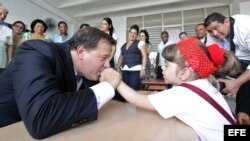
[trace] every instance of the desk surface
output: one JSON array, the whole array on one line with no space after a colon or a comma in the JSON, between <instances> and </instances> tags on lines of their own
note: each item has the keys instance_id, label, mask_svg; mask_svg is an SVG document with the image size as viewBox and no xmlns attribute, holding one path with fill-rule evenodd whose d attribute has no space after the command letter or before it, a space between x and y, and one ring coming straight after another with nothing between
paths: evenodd
<instances>
[{"instance_id":1,"label":"desk surface","mask_svg":"<svg viewBox=\"0 0 250 141\"><path fill-rule=\"evenodd\" d=\"M166 84L164 79L151 79L149 80L144 80L140 83L145 84L153 84L164 85L168 85Z\"/></svg>"},{"instance_id":2,"label":"desk surface","mask_svg":"<svg viewBox=\"0 0 250 141\"><path fill-rule=\"evenodd\" d=\"M109 101L100 111L98 120L78 127L70 129L47 138L43 141L75 141L88 139L86 140L91 141L198 141L195 132L191 128L175 118L163 119L158 113L144 110L135 107L130 104L126 103L122 103L117 101ZM24 126L22 121L0 129L0 140L3 141L31 141L35 140L29 135Z\"/></svg>"},{"instance_id":3,"label":"desk surface","mask_svg":"<svg viewBox=\"0 0 250 141\"><path fill-rule=\"evenodd\" d=\"M161 91L167 89L171 87L170 85L166 83L164 79L151 79L149 80L145 80L141 81L142 85L142 89L146 90L155 91L155 90L157 91Z\"/></svg>"}]
</instances>

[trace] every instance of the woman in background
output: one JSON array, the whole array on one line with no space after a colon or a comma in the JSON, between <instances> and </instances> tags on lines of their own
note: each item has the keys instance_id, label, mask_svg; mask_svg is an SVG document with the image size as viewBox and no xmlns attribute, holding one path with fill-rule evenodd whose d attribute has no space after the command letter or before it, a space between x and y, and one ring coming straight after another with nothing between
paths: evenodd
<instances>
[{"instance_id":1,"label":"woman in background","mask_svg":"<svg viewBox=\"0 0 250 141\"><path fill-rule=\"evenodd\" d=\"M37 40L51 41L51 37L50 37L47 35L45 33L48 27L47 26L43 20L39 19L34 19L36 20L33 20L30 26L31 30L30 32L25 32L23 35L22 41L20 42L26 41L24 40L39 39Z\"/></svg>"},{"instance_id":2,"label":"woman in background","mask_svg":"<svg viewBox=\"0 0 250 141\"><path fill-rule=\"evenodd\" d=\"M21 21L16 21L11 25L13 36L13 45L14 43L13 48L13 56L15 52L15 51L20 44L22 39L22 33L24 32L25 28L25 24Z\"/></svg>"},{"instance_id":3,"label":"woman in background","mask_svg":"<svg viewBox=\"0 0 250 141\"><path fill-rule=\"evenodd\" d=\"M145 47L145 42L143 41L137 40L137 38L139 31L139 26L137 25L132 25L129 31L128 36L128 40L121 48L121 53L118 60L117 66L118 68L116 69L121 69L122 71L122 78L125 83L131 87L136 90L139 90L140 88L141 83L141 79L145 74L145 70L147 58L147 53Z\"/></svg>"},{"instance_id":4,"label":"woman in background","mask_svg":"<svg viewBox=\"0 0 250 141\"><path fill-rule=\"evenodd\" d=\"M141 30L139 36L140 34L140 40L145 42L145 47L147 54L147 61L145 71L145 76L141 79L144 80L148 80L150 79L151 69L151 65L152 67L151 62L149 58L149 55L152 49L152 45L149 40L149 35L147 31L148 30Z\"/></svg>"},{"instance_id":5,"label":"woman in background","mask_svg":"<svg viewBox=\"0 0 250 141\"><path fill-rule=\"evenodd\" d=\"M117 38L114 32L115 32L115 30L113 26L111 18L107 17L103 18L101 25L101 30L110 35L115 41L113 44L112 49L110 60L110 67L115 68L114 55L115 57L116 48L116 44Z\"/></svg>"}]
</instances>

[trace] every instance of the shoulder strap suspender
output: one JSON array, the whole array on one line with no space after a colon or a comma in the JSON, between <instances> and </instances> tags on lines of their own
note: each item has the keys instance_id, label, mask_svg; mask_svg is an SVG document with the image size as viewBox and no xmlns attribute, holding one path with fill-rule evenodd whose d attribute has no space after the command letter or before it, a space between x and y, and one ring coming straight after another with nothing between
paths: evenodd
<instances>
[{"instance_id":1,"label":"shoulder strap suspender","mask_svg":"<svg viewBox=\"0 0 250 141\"><path fill-rule=\"evenodd\" d=\"M221 107L218 103L205 92L199 88L193 85L185 83L181 83L183 84L179 85L187 88L191 90L200 96L210 104L225 117L230 123L234 125L235 124L236 124L235 120Z\"/></svg>"}]
</instances>

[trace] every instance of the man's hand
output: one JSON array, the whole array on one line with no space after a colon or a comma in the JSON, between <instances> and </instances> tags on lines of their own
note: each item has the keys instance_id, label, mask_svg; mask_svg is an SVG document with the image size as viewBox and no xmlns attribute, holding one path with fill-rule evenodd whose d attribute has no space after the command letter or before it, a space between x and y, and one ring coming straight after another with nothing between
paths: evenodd
<instances>
[{"instance_id":1,"label":"man's hand","mask_svg":"<svg viewBox=\"0 0 250 141\"><path fill-rule=\"evenodd\" d=\"M101 82L105 81L111 84L115 90L117 88L121 80L121 76L120 73L111 68L107 68L109 69L105 69L101 74L101 76L99 80Z\"/></svg>"},{"instance_id":2,"label":"man's hand","mask_svg":"<svg viewBox=\"0 0 250 141\"><path fill-rule=\"evenodd\" d=\"M219 82L223 82L225 83L225 87L226 88L222 89L222 92L227 94L227 96L231 97L235 97L240 87L240 84L235 80L237 79L233 80L235 79L231 80L225 79L218 79Z\"/></svg>"},{"instance_id":3,"label":"man's hand","mask_svg":"<svg viewBox=\"0 0 250 141\"><path fill-rule=\"evenodd\" d=\"M239 112L237 115L237 118L241 126L242 125L250 125L250 120L249 115L243 112Z\"/></svg>"}]
</instances>

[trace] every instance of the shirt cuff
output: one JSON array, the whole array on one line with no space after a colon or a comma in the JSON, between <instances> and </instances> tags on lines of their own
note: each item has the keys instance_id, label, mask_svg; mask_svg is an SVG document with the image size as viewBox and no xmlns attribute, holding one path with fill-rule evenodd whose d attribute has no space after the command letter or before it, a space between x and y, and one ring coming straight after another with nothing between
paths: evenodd
<instances>
[{"instance_id":1,"label":"shirt cuff","mask_svg":"<svg viewBox=\"0 0 250 141\"><path fill-rule=\"evenodd\" d=\"M102 82L98 84L91 87L89 87L93 90L96 97L98 110L106 103L114 97L115 93L114 88L107 82Z\"/></svg>"}]
</instances>

